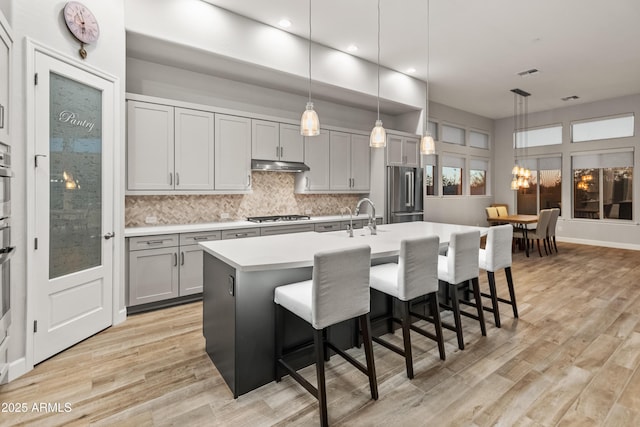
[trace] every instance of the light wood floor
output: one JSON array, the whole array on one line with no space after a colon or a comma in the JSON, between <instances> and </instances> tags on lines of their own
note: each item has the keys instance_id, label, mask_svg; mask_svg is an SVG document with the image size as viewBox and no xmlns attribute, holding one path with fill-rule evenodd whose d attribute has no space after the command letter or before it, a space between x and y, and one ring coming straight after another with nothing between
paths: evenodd
<instances>
[{"instance_id":1,"label":"light wood floor","mask_svg":"<svg viewBox=\"0 0 640 427\"><path fill-rule=\"evenodd\" d=\"M640 252L567 244L559 244L560 254L542 258L515 253L513 267L521 319L514 320L509 306L503 306L503 327L497 330L488 316L488 337L480 337L478 323L464 318L466 350L458 351L454 334L447 330L447 361L438 360L436 344L413 334L416 379L406 379L403 359L374 343L380 400L369 400L367 378L336 356L327 365L330 422L335 425L356 426L467 426L512 425L633 426L640 423ZM235 400L206 354L201 330L202 304L196 303L129 317L125 323L109 329L38 365L32 372L0 388L0 403L70 403L71 412L48 414L33 412L18 414L0 413L0 425L30 425L217 426L318 425L317 402L290 378L269 384ZM314 381L313 367L305 369L304 375ZM505 293L504 275L499 275L500 290ZM360 349L350 351L362 359ZM481 275L481 283L486 286L486 277Z\"/></svg>"}]
</instances>

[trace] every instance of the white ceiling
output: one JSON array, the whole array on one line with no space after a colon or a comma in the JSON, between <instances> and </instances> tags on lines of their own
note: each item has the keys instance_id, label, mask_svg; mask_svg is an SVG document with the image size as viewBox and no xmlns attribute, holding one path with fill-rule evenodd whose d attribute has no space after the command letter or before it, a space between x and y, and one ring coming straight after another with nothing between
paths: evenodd
<instances>
[{"instance_id":1,"label":"white ceiling","mask_svg":"<svg viewBox=\"0 0 640 427\"><path fill-rule=\"evenodd\" d=\"M495 119L513 115L513 99L510 89L517 87L530 92L529 111L533 112L626 95L640 92L640 0L618 0L607 2L599 0L430 0L430 100ZM417 70L413 76L426 81L427 69L427 0L381 0L381 65L405 73L410 66ZM375 63L377 55L377 2L373 0L314 0L312 4L312 41L343 51L353 42L360 48L354 55ZM286 30L304 38L308 38L308 0L205 0L210 3L238 14L276 27L283 16L291 20L292 26ZM516 73L533 68L541 71L535 76L521 78ZM578 95L580 100L564 102L561 97Z\"/></svg>"}]
</instances>

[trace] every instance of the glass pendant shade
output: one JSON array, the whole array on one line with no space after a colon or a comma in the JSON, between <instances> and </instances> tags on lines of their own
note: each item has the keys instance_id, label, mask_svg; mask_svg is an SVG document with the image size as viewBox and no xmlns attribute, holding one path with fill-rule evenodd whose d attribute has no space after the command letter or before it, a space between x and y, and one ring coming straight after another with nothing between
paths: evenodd
<instances>
[{"instance_id":1,"label":"glass pendant shade","mask_svg":"<svg viewBox=\"0 0 640 427\"><path fill-rule=\"evenodd\" d=\"M320 128L319 119L317 114L313 108L313 102L307 102L306 108L301 118L301 134L304 136L316 136L320 134Z\"/></svg>"},{"instance_id":2,"label":"glass pendant shade","mask_svg":"<svg viewBox=\"0 0 640 427\"><path fill-rule=\"evenodd\" d=\"M514 177L511 182L511 190L517 190L519 189L518 185L518 181L517 178Z\"/></svg>"},{"instance_id":3,"label":"glass pendant shade","mask_svg":"<svg viewBox=\"0 0 640 427\"><path fill-rule=\"evenodd\" d=\"M381 148L386 146L386 132L382 125L382 121L378 119L375 123L375 127L373 129L371 133L370 140L370 147Z\"/></svg>"},{"instance_id":4,"label":"glass pendant shade","mask_svg":"<svg viewBox=\"0 0 640 427\"><path fill-rule=\"evenodd\" d=\"M518 175L519 171L519 167L516 165L515 165L512 170L512 175Z\"/></svg>"},{"instance_id":5,"label":"glass pendant shade","mask_svg":"<svg viewBox=\"0 0 640 427\"><path fill-rule=\"evenodd\" d=\"M435 154L435 144L434 140L432 136L429 132L426 132L424 136L422 137L420 145L420 150L421 154L429 155L434 154Z\"/></svg>"}]
</instances>

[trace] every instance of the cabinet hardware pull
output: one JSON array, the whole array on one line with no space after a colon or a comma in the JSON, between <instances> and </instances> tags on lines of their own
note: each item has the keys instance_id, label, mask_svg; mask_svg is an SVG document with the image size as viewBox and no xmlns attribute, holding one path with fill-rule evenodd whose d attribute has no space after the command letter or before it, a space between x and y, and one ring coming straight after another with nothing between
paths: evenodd
<instances>
[{"instance_id":1,"label":"cabinet hardware pull","mask_svg":"<svg viewBox=\"0 0 640 427\"><path fill-rule=\"evenodd\" d=\"M192 240L199 241L204 240L208 240L209 238L209 236L197 236L192 238L194 239Z\"/></svg>"},{"instance_id":2,"label":"cabinet hardware pull","mask_svg":"<svg viewBox=\"0 0 640 427\"><path fill-rule=\"evenodd\" d=\"M228 275L228 289L229 295L234 296L235 292L235 281L234 277L230 275L229 277Z\"/></svg>"},{"instance_id":3,"label":"cabinet hardware pull","mask_svg":"<svg viewBox=\"0 0 640 427\"><path fill-rule=\"evenodd\" d=\"M3 129L4 127L4 113L5 109L3 105L1 103L0 105L0 129Z\"/></svg>"},{"instance_id":4,"label":"cabinet hardware pull","mask_svg":"<svg viewBox=\"0 0 640 427\"><path fill-rule=\"evenodd\" d=\"M154 240L150 241L145 242L147 243L145 244L150 245L162 244L163 242L163 240Z\"/></svg>"},{"instance_id":5,"label":"cabinet hardware pull","mask_svg":"<svg viewBox=\"0 0 640 427\"><path fill-rule=\"evenodd\" d=\"M247 237L248 233L237 233L236 232L235 237Z\"/></svg>"},{"instance_id":6,"label":"cabinet hardware pull","mask_svg":"<svg viewBox=\"0 0 640 427\"><path fill-rule=\"evenodd\" d=\"M172 186L173 184L173 174L171 173L169 173L169 185Z\"/></svg>"},{"instance_id":7,"label":"cabinet hardware pull","mask_svg":"<svg viewBox=\"0 0 640 427\"><path fill-rule=\"evenodd\" d=\"M250 173L248 176L248 188L251 188L252 184L252 176Z\"/></svg>"},{"instance_id":8,"label":"cabinet hardware pull","mask_svg":"<svg viewBox=\"0 0 640 427\"><path fill-rule=\"evenodd\" d=\"M276 157L279 157L280 155L280 147L276 146Z\"/></svg>"},{"instance_id":9,"label":"cabinet hardware pull","mask_svg":"<svg viewBox=\"0 0 640 427\"><path fill-rule=\"evenodd\" d=\"M181 265L184 266L185 258L185 253L183 252L181 252Z\"/></svg>"},{"instance_id":10,"label":"cabinet hardware pull","mask_svg":"<svg viewBox=\"0 0 640 427\"><path fill-rule=\"evenodd\" d=\"M284 147L280 147L280 156L281 158L284 157Z\"/></svg>"},{"instance_id":11,"label":"cabinet hardware pull","mask_svg":"<svg viewBox=\"0 0 640 427\"><path fill-rule=\"evenodd\" d=\"M178 264L178 257L177 253L172 254L174 255L174 266L177 266Z\"/></svg>"},{"instance_id":12,"label":"cabinet hardware pull","mask_svg":"<svg viewBox=\"0 0 640 427\"><path fill-rule=\"evenodd\" d=\"M176 186L180 185L179 184L179 174L180 173L176 172Z\"/></svg>"},{"instance_id":13,"label":"cabinet hardware pull","mask_svg":"<svg viewBox=\"0 0 640 427\"><path fill-rule=\"evenodd\" d=\"M113 232L108 232L108 233L104 235L105 240L108 240L114 237L115 235L115 233Z\"/></svg>"}]
</instances>

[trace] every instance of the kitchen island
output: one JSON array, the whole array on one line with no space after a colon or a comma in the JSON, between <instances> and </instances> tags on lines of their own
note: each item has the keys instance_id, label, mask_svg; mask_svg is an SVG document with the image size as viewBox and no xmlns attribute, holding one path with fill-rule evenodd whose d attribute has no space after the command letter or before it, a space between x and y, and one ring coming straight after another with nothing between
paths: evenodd
<instances>
[{"instance_id":1,"label":"kitchen island","mask_svg":"<svg viewBox=\"0 0 640 427\"><path fill-rule=\"evenodd\" d=\"M312 232L261 237L249 239L200 243L204 251L203 331L206 341L206 350L210 357L236 397L274 380L274 317L273 294L277 286L311 278L314 254L319 251L345 249L365 243L371 247L372 264L395 261L399 252L401 239L412 237L438 235L442 244L448 242L451 233L478 229L484 235L488 228L425 222L411 222L378 226L377 235L371 235L368 229L355 230L353 239L344 231L325 233ZM286 347L293 348L305 342L311 335L310 325L291 314L285 320L287 327L287 334L284 339ZM357 344L357 330L354 322L344 322L331 329L332 340L345 349ZM377 301L372 301L372 316L389 309L383 297ZM310 362L301 354L298 364L303 365Z\"/></svg>"}]
</instances>

